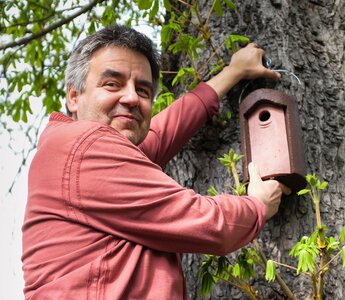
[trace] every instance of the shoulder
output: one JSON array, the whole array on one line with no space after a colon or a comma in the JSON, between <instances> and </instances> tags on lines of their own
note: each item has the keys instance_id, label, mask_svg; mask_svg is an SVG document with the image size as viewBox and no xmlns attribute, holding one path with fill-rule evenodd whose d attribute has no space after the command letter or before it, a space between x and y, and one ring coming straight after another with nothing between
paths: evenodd
<instances>
[{"instance_id":1,"label":"shoulder","mask_svg":"<svg viewBox=\"0 0 345 300\"><path fill-rule=\"evenodd\" d=\"M38 152L42 152L54 156L54 154L65 155L70 156L77 152L84 152L91 147L91 145L96 144L105 151L114 151L117 146L134 149L140 150L127 139L114 129L106 124L100 122L87 120L75 121L64 115L59 113L53 113L50 118L48 123L41 135L38 145Z\"/></svg>"},{"instance_id":2,"label":"shoulder","mask_svg":"<svg viewBox=\"0 0 345 300\"><path fill-rule=\"evenodd\" d=\"M83 142L89 139L93 139L97 137L106 135L110 136L114 138L120 138L122 137L116 130L109 126L100 122L96 121L84 120L78 121L74 121L70 118L60 113L54 113L49 117L49 122L43 132L40 138L39 146L46 143L64 145L72 143L73 144L78 144Z\"/></svg>"}]
</instances>

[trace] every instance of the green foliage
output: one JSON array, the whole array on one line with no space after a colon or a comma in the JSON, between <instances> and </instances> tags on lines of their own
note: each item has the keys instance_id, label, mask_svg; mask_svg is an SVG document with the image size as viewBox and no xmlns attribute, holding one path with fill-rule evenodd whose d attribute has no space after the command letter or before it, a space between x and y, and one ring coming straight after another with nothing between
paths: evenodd
<instances>
[{"instance_id":1,"label":"green foliage","mask_svg":"<svg viewBox=\"0 0 345 300\"><path fill-rule=\"evenodd\" d=\"M340 248L339 247L340 242L335 239L334 237L330 236L331 237L326 237L326 250L327 254L330 254L336 250Z\"/></svg>"},{"instance_id":2,"label":"green foliage","mask_svg":"<svg viewBox=\"0 0 345 300\"><path fill-rule=\"evenodd\" d=\"M201 266L199 270L199 276L201 279L201 287L200 294L203 296L208 294L211 292L213 283L215 282L213 277L209 270L210 269L215 258L213 255L205 255L204 259L201 264Z\"/></svg>"},{"instance_id":3,"label":"green foliage","mask_svg":"<svg viewBox=\"0 0 345 300\"><path fill-rule=\"evenodd\" d=\"M240 183L237 172L236 166L238 162L242 159L243 155L235 153L235 152L232 148L231 150L230 148L229 153L222 155L224 156L217 159L226 167L229 172L231 172L232 176L234 179L235 185L231 187L232 193L236 195L241 196L246 194L246 187L245 185Z\"/></svg>"},{"instance_id":4,"label":"green foliage","mask_svg":"<svg viewBox=\"0 0 345 300\"><path fill-rule=\"evenodd\" d=\"M251 278L255 277L256 275L254 268L254 263L260 261L260 259L257 253L254 249L248 248L242 248L237 260L236 264L234 266L233 276L236 277L240 278L242 280L248 280Z\"/></svg>"},{"instance_id":5,"label":"green foliage","mask_svg":"<svg viewBox=\"0 0 345 300\"><path fill-rule=\"evenodd\" d=\"M232 2L234 1L226 0L222 0L224 1L219 0L215 0L214 3L214 9L217 16L222 16L223 12L222 2L224 2L224 3L228 8L232 10L236 10L236 5Z\"/></svg>"},{"instance_id":6,"label":"green foliage","mask_svg":"<svg viewBox=\"0 0 345 300\"><path fill-rule=\"evenodd\" d=\"M169 46L168 50L175 54L179 52L186 52L191 60L196 61L194 60L198 60L199 56L197 50L200 49L204 48L203 39L202 37L198 37L194 38L192 35L182 33L177 41Z\"/></svg>"},{"instance_id":7,"label":"green foliage","mask_svg":"<svg viewBox=\"0 0 345 300\"><path fill-rule=\"evenodd\" d=\"M182 28L181 23L183 24L183 20L185 19L185 14L183 14L177 21L176 19L176 15L173 11L169 20L167 24L163 25L161 29L161 38L162 48L165 49L167 45L171 42L173 35L174 34L178 34L182 32Z\"/></svg>"},{"instance_id":8,"label":"green foliage","mask_svg":"<svg viewBox=\"0 0 345 300\"><path fill-rule=\"evenodd\" d=\"M307 174L306 178L310 188L300 191L299 195L309 194L315 207L315 212L317 221L317 225L310 237L304 235L299 242L291 249L289 256L296 257L298 261L297 268L271 260L266 259L257 241L253 241L255 249L243 248L238 256L236 261L232 263L226 256L218 257L210 255L205 256L200 273L202 277L202 293L205 295L210 293L214 284L221 280L238 287L252 299L257 299L257 294L250 285L250 279L256 277L255 266L261 266L265 265L266 269L265 273L265 277L268 282L274 281L278 278L282 288L290 298L294 298L293 294L276 272L276 266L279 265L296 271L297 275L304 273L309 277L313 284L313 299L321 299L324 273L328 271L332 263L341 255L342 264L345 268L345 245L339 250L339 245L345 241L345 227L343 227L338 239L332 236L326 236L327 230L326 225L322 224L319 210L320 192L328 186L327 182L319 180L316 175ZM240 187L242 187L237 178L236 163L240 161L243 156L230 149L230 151L218 159L235 178L237 188L231 188L239 195L245 194L245 190L238 192ZM210 196L219 194L213 186L207 191Z\"/></svg>"},{"instance_id":9,"label":"green foliage","mask_svg":"<svg viewBox=\"0 0 345 300\"><path fill-rule=\"evenodd\" d=\"M229 153L222 155L224 156L217 159L230 171L232 166L238 162L243 158L243 155L235 153L235 152L232 148L231 150L230 148Z\"/></svg>"},{"instance_id":10,"label":"green foliage","mask_svg":"<svg viewBox=\"0 0 345 300\"><path fill-rule=\"evenodd\" d=\"M1 112L13 117L13 121L22 121L26 122L28 114L32 114L31 105L32 101L42 101L47 113L56 110L60 110L65 97L64 72L69 53L73 45L71 41L75 42L90 33L94 32L101 27L117 22L129 25L136 24L141 14L138 10L134 10L132 2L124 1L98 1L91 6L92 2L86 4L78 0L74 0L66 2L59 0L31 1L16 0L0 2L0 67L0 74L3 80L0 91L0 95L3 100L0 107ZM152 5L151 12L155 14L155 18L159 18L158 9L158 0L150 1ZM141 6L149 2L145 0L140 2Z\"/></svg>"},{"instance_id":11,"label":"green foliage","mask_svg":"<svg viewBox=\"0 0 345 300\"><path fill-rule=\"evenodd\" d=\"M249 42L249 39L246 37L239 35L229 35L226 40L226 48L229 49L234 53L238 50L237 47L237 43L244 44Z\"/></svg>"},{"instance_id":12,"label":"green foliage","mask_svg":"<svg viewBox=\"0 0 345 300\"><path fill-rule=\"evenodd\" d=\"M174 101L174 94L170 92L160 93L159 95L154 103L152 110L152 114L153 116L157 114L167 107L168 106Z\"/></svg>"},{"instance_id":13,"label":"green foliage","mask_svg":"<svg viewBox=\"0 0 345 300\"><path fill-rule=\"evenodd\" d=\"M186 79L186 76L189 75L193 78L192 83L189 84L189 89L191 89L196 86L197 82L197 72L194 68L190 68L190 67L188 68L181 68L178 72L176 76L174 78L172 82L172 86L173 86L178 82L180 82L181 86L184 87Z\"/></svg>"},{"instance_id":14,"label":"green foliage","mask_svg":"<svg viewBox=\"0 0 345 300\"><path fill-rule=\"evenodd\" d=\"M311 272L315 270L315 260L318 254L319 254L319 250L314 240L305 236L301 238L301 239L292 249L289 254L289 255L294 257L298 257L298 261L297 274L301 272L306 272L311 271Z\"/></svg>"},{"instance_id":15,"label":"green foliage","mask_svg":"<svg viewBox=\"0 0 345 300\"><path fill-rule=\"evenodd\" d=\"M201 278L201 294L204 295L211 293L213 284L223 281L227 282L237 287L253 299L256 293L250 285L250 279L256 276L255 265L261 264L261 259L256 250L249 248L242 248L239 253L236 260L232 262L225 256L218 257L213 255L205 255L204 259L201 266L199 274ZM238 195L243 195L247 192L245 186L239 183L238 176L236 168L236 164L240 161L243 156L237 153L231 148L228 153L224 154L223 157L217 159L224 165L234 178L236 186L230 188ZM207 190L209 196L213 196L218 195L218 192L213 186Z\"/></svg>"},{"instance_id":16,"label":"green foliage","mask_svg":"<svg viewBox=\"0 0 345 300\"><path fill-rule=\"evenodd\" d=\"M304 195L311 192L310 191L309 189L303 189L299 191L298 190L297 195L302 196L300 195Z\"/></svg>"},{"instance_id":17,"label":"green foliage","mask_svg":"<svg viewBox=\"0 0 345 300\"><path fill-rule=\"evenodd\" d=\"M229 282L231 284L239 288L247 294L250 295L255 294L250 284L249 280L256 275L254 268L255 265L260 259L258 255L254 249L246 248L242 248L235 262L232 264L228 257L224 256L205 255L200 267L199 274L201 281L201 295L204 296L211 293L213 285L221 281Z\"/></svg>"},{"instance_id":18,"label":"green foliage","mask_svg":"<svg viewBox=\"0 0 345 300\"><path fill-rule=\"evenodd\" d=\"M207 194L210 196L215 196L219 194L218 192L214 186L210 187L207 191Z\"/></svg>"},{"instance_id":19,"label":"green foliage","mask_svg":"<svg viewBox=\"0 0 345 300\"><path fill-rule=\"evenodd\" d=\"M276 276L275 262L272 260L268 260L266 264L266 266L265 279L269 282L271 282L275 280Z\"/></svg>"},{"instance_id":20,"label":"green foliage","mask_svg":"<svg viewBox=\"0 0 345 300\"><path fill-rule=\"evenodd\" d=\"M234 53L237 51L237 45L249 42L248 38L235 34L230 34L221 46L215 44L208 22L211 16L221 16L225 9L236 10L235 2L228 0L214 0L204 20L200 15L197 1L142 0L130 1L101 1L85 4L79 0L64 1L56 0L42 0L32 1L14 0L0 2L0 75L5 82L0 87L0 95L3 100L0 104L0 112L11 116L16 121L27 121L28 114L32 113L30 101L42 101L47 113L61 109L61 100L65 98L64 83L64 71L70 50L78 40L104 26L114 23L133 25L144 19L152 26L158 26L161 33L162 49L176 55L187 56L184 66L177 70L169 71L176 74L171 84L184 86L188 82L188 88L192 88L201 78L201 72L206 64L212 64L211 74L218 72L224 67L225 63L215 50L224 45ZM345 226L342 230L338 240L331 236L326 236L326 227L322 224L319 207L321 191L328 187L328 183L320 181L314 173L306 176L310 188L299 191L299 195L309 195L312 199L316 212L317 226L311 237L304 236L291 250L290 255L298 258L297 273L312 273L312 280L319 280L318 285L322 284L320 274L325 272L333 261L341 255L343 267L345 267L345 245L339 250L340 244L345 242ZM206 255L201 267L200 274L202 281L202 294L210 293L212 285L223 279L238 287L253 298L254 294L248 280L255 275L255 266L264 263L256 250L243 248L233 264L226 256L218 257ZM231 150L219 160L233 176L236 185L230 189L237 195L244 195L247 189L239 182L236 167L242 156ZM153 106L153 114L158 113L173 102L174 95L164 87ZM268 260L266 264L266 280L271 281L277 277L274 267L280 263ZM203 55L203 61L199 61L199 52L206 47L211 50L208 58ZM195 29L196 35L187 34L186 28L191 26ZM218 191L213 187L208 190L209 195L217 195ZM162 22L165 11L169 12L169 18ZM185 8L181 9L176 8L177 3Z\"/></svg>"},{"instance_id":21,"label":"green foliage","mask_svg":"<svg viewBox=\"0 0 345 300\"><path fill-rule=\"evenodd\" d=\"M345 227L343 227L340 235L339 242L342 243L345 241Z\"/></svg>"},{"instance_id":22,"label":"green foliage","mask_svg":"<svg viewBox=\"0 0 345 300\"><path fill-rule=\"evenodd\" d=\"M94 32L102 26L106 26L113 23L121 23L129 26L137 24L139 20L144 20L161 32L162 49L175 54L186 54L189 59L189 65L177 70L172 85L187 85L190 90L201 80L200 70L204 67L196 68L199 58L199 51L206 46L215 49L210 31L207 26L208 21L214 12L216 16L222 15L225 9L235 10L236 6L231 0L215 0L205 20L199 16L198 0L190 3L166 0L105 1L91 2L83 5L79 0L73 0L66 3L60 0L32 1L15 0L0 3L0 61L2 77L7 79L5 85L1 86L0 95L4 100L0 105L0 112L11 116L16 121L27 121L27 115L32 113L31 106L31 101L42 101L47 113L61 109L65 96L64 73L70 50L77 41ZM154 115L172 103L172 94L166 89L158 96L153 108ZM224 66L222 59L218 57L218 62L211 72L219 72ZM197 30L196 36L186 34L184 29L193 25ZM239 40L247 38L233 35L231 41ZM169 12L169 18L163 23L165 12ZM186 6L181 10L176 8L177 4ZM218 53L210 53L211 57Z\"/></svg>"},{"instance_id":23,"label":"green foliage","mask_svg":"<svg viewBox=\"0 0 345 300\"><path fill-rule=\"evenodd\" d=\"M153 3L153 2L157 2L158 1L148 0L137 0L138 6L139 9L142 10L146 10L150 9Z\"/></svg>"}]
</instances>

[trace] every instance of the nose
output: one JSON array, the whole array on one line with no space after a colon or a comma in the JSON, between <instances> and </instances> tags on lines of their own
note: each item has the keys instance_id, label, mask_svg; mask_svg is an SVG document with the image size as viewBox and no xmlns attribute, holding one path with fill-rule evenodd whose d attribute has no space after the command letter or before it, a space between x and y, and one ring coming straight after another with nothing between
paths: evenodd
<instances>
[{"instance_id":1,"label":"nose","mask_svg":"<svg viewBox=\"0 0 345 300\"><path fill-rule=\"evenodd\" d=\"M123 91L123 94L120 99L119 102L122 104L132 107L138 106L139 102L139 96L137 93L135 86L129 83Z\"/></svg>"}]
</instances>

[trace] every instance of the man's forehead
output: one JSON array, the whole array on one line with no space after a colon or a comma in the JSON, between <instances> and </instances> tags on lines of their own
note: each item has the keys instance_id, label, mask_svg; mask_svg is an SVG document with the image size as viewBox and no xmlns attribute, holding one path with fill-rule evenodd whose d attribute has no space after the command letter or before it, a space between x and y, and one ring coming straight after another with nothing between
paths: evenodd
<instances>
[{"instance_id":1,"label":"man's forehead","mask_svg":"<svg viewBox=\"0 0 345 300\"><path fill-rule=\"evenodd\" d=\"M142 54L136 51L129 49L117 47L104 47L96 51L93 55L90 62L90 68L94 70L96 69L102 72L107 69L112 69L115 71L120 71L120 69L126 70L127 69L141 73L148 80L152 81L151 66L147 58Z\"/></svg>"},{"instance_id":2,"label":"man's forehead","mask_svg":"<svg viewBox=\"0 0 345 300\"><path fill-rule=\"evenodd\" d=\"M135 59L136 60L141 60L142 62L146 61L149 66L150 64L148 58L143 54L133 49L126 48L124 47L110 46L106 46L98 49L92 54L91 59L92 60L96 60L99 58L107 59L117 61L127 60L128 59L133 60L134 57Z\"/></svg>"}]
</instances>

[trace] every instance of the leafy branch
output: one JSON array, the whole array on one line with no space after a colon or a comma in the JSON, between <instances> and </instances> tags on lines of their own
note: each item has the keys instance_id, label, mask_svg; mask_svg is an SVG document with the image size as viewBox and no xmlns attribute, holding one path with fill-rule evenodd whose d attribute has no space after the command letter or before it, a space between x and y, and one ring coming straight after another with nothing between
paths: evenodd
<instances>
[{"instance_id":1,"label":"leafy branch","mask_svg":"<svg viewBox=\"0 0 345 300\"><path fill-rule=\"evenodd\" d=\"M200 275L202 280L201 287L201 294L205 295L210 293L212 289L212 285L220 280L222 280L230 284L235 286L245 293L250 299L261 299L259 294L251 285L249 279L256 277L255 266L265 269L266 267L266 278L268 281L277 280L285 294L289 299L294 300L296 299L292 292L281 277L275 273L274 264L271 260L267 260L261 247L256 239L252 241L254 249L246 247L242 248L234 264L232 264L228 258L223 256L219 257L209 255L205 256L205 259L200 270ZM223 166L228 170L229 176L233 178L235 187L230 184L230 189L236 195L241 196L246 194L246 186L240 182L237 170L237 165L243 157L243 155L236 153L232 148L228 152L218 159ZM208 195L217 195L218 191L212 186L208 191ZM225 272L226 276L219 276ZM274 269L274 276L271 275Z\"/></svg>"},{"instance_id":2,"label":"leafy branch","mask_svg":"<svg viewBox=\"0 0 345 300\"><path fill-rule=\"evenodd\" d=\"M175 54L184 54L188 60L187 65L176 71L175 76L172 80L171 85L175 86L178 82L183 88L188 81L188 89L195 87L197 83L201 81L203 77L201 73L213 58L215 57L218 62L214 65L209 74L220 71L225 65L224 60L220 57L219 52L222 47L230 48L233 53L237 51L236 43L248 42L248 38L244 37L236 39L235 35L229 35L227 39L218 46L216 46L210 29L208 26L209 21L214 12L218 16L223 14L222 2L227 8L233 10L237 8L231 0L214 0L204 20L199 13L198 1L191 1L189 4L184 1L175 1L186 8L181 11L178 6L171 2L164 1L165 9L169 12L170 17L166 24L162 24L161 35L162 48ZM139 9L145 9L150 14L159 1L157 0L139 1L139 4L145 1L145 4L139 5ZM211 51L209 55L205 57L203 62L199 62L199 52L207 46ZM164 101L160 100L161 95L158 95L157 100L159 104L159 109L154 108L155 113L165 108L160 104ZM196 32L194 35L185 33L188 26L192 25ZM162 71L163 74L171 73L173 71ZM229 41L233 41L230 47ZM165 91L166 87L162 86ZM172 39L175 42L171 43Z\"/></svg>"},{"instance_id":3,"label":"leafy branch","mask_svg":"<svg viewBox=\"0 0 345 300\"><path fill-rule=\"evenodd\" d=\"M266 279L270 281L274 280L276 275L274 265L279 265L283 267L295 270L298 275L302 273L308 276L312 283L313 288L312 295L312 299L322 299L323 295L324 277L325 273L329 270L332 263L341 256L342 258L342 266L345 267L345 245L341 248L339 247L345 240L345 226L342 230L338 239L332 236L326 236L326 225L322 223L320 208L321 193L329 184L325 181L322 182L315 174L308 174L306 178L310 188L299 191L297 195L309 195L314 206L316 221L316 228L314 232L310 237L304 235L297 244L292 249L289 254L290 256L299 258L297 268L271 260L267 263L266 274Z\"/></svg>"},{"instance_id":4,"label":"leafy branch","mask_svg":"<svg viewBox=\"0 0 345 300\"><path fill-rule=\"evenodd\" d=\"M321 192L328 186L328 183L319 179L313 174L308 174L306 178L310 188L299 191L297 195L309 195L314 206L317 223L316 228L311 236L303 236L299 242L291 249L289 256L298 258L297 267L275 261L271 259L267 259L262 249L257 240L253 240L254 249L246 248L242 248L236 262L233 265L228 258L206 255L200 270L200 274L202 281L201 294L205 295L210 293L214 284L221 280L237 287L252 299L260 299L258 292L254 291L248 279L256 277L254 269L255 265L261 268L265 269L265 277L268 282L277 281L288 299L296 299L296 298L281 276L276 271L276 266L290 269L296 272L297 275L304 274L310 279L313 287L312 294L312 299L321 300L323 296L324 276L334 262L341 257L342 261L342 266L345 267L345 244L340 249L340 245L345 242L345 227L343 227L338 239L332 236L326 236L326 225L322 223L320 209ZM235 187L229 186L233 193L240 196L246 194L246 188L239 180L236 165L244 155L236 154L232 148L230 151L218 159L226 168L234 180ZM216 188L212 187L208 190L208 194L213 196L219 194Z\"/></svg>"},{"instance_id":5,"label":"leafy branch","mask_svg":"<svg viewBox=\"0 0 345 300\"><path fill-rule=\"evenodd\" d=\"M103 2L106 0L93 0L87 5L83 7L78 11L66 18L63 18L58 21L55 22L45 28L44 28L38 32L33 34L16 40L11 42L0 44L0 51L8 48L12 48L21 45L26 45L34 40L35 40L53 31L57 28L62 26L68 23L79 16L90 10L98 4Z\"/></svg>"}]
</instances>

